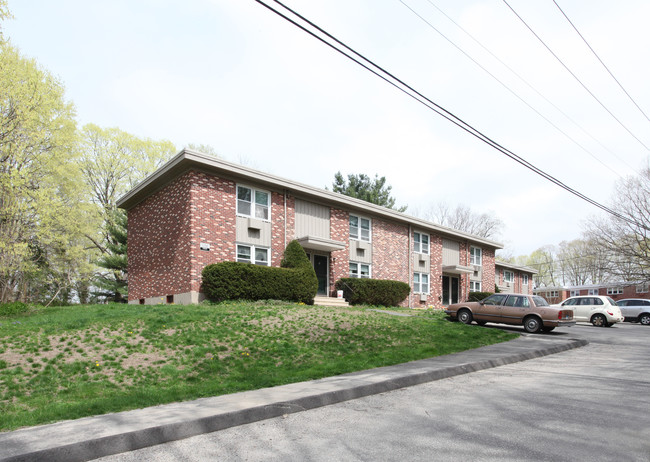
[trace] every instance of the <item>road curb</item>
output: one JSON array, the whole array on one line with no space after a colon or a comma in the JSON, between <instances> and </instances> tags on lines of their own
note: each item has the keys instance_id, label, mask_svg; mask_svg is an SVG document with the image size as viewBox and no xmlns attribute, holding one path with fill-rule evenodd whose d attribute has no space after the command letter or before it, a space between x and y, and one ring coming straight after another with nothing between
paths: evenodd
<instances>
[{"instance_id":1,"label":"road curb","mask_svg":"<svg viewBox=\"0 0 650 462\"><path fill-rule=\"evenodd\" d=\"M117 454L293 413L477 371L528 360L584 346L589 342L581 339L560 339L538 336L523 336L512 341L449 355L347 374L306 382L179 403L40 426L0 434L0 461L40 461L63 462L86 461L105 456Z\"/></svg>"}]
</instances>

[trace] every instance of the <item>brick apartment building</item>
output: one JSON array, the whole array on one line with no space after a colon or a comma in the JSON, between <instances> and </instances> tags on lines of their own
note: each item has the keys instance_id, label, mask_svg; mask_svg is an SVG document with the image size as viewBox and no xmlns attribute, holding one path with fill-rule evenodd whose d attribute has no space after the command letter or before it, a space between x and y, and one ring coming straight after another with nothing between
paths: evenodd
<instances>
[{"instance_id":1,"label":"brick apartment building","mask_svg":"<svg viewBox=\"0 0 650 462\"><path fill-rule=\"evenodd\" d=\"M558 304L570 297L576 296L599 295L608 296L616 301L627 298L650 299L650 283L646 282L642 283L622 282L597 285L589 285L566 287L543 287L535 289L534 293L543 297L551 304Z\"/></svg>"},{"instance_id":2,"label":"brick apartment building","mask_svg":"<svg viewBox=\"0 0 650 462\"><path fill-rule=\"evenodd\" d=\"M143 304L166 303L187 304L201 302L201 271L208 264L226 261L238 261L264 265L279 266L286 245L295 238L303 246L314 266L319 282L319 295L334 296L334 283L341 277L366 277L404 281L413 288L405 307L439 307L465 299L469 291L493 291L497 275L495 271L495 250L503 247L499 243L445 227L357 199L275 176L189 150L184 150L118 200L118 206L128 211L128 247L129 303Z\"/></svg>"},{"instance_id":3,"label":"brick apartment building","mask_svg":"<svg viewBox=\"0 0 650 462\"><path fill-rule=\"evenodd\" d=\"M516 265L500 261L495 261L495 284L501 292L520 293L533 295L533 276L539 271L529 267Z\"/></svg>"}]
</instances>

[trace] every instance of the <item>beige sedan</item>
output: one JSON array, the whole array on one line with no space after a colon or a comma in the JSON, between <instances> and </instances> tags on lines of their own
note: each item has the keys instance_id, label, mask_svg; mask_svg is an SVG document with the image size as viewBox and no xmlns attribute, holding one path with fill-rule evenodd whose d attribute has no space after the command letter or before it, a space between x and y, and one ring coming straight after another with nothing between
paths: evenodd
<instances>
[{"instance_id":1,"label":"beige sedan","mask_svg":"<svg viewBox=\"0 0 650 462\"><path fill-rule=\"evenodd\" d=\"M555 327L576 325L573 319L573 310L551 307L545 299L539 296L518 294L498 293L490 296L479 302L465 302L449 305L445 311L453 320L458 320L466 324L471 324L474 320L478 325L483 325L488 322L516 325L523 325L526 331L532 333L552 331Z\"/></svg>"}]
</instances>

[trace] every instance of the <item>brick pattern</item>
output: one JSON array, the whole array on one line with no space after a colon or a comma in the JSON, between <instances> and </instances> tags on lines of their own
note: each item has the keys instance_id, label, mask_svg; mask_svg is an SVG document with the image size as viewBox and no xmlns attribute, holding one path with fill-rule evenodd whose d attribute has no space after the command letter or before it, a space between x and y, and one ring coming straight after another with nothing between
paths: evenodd
<instances>
[{"instance_id":1,"label":"brick pattern","mask_svg":"<svg viewBox=\"0 0 650 462\"><path fill-rule=\"evenodd\" d=\"M232 181L223 179L201 172L192 172L185 175L192 180L191 197L192 202L191 211L191 237L190 241L191 267L189 271L192 291L200 291L202 269L209 264L225 261L234 261L236 257L236 184ZM210 243L210 251L200 251L200 243Z\"/></svg>"},{"instance_id":2,"label":"brick pattern","mask_svg":"<svg viewBox=\"0 0 650 462\"><path fill-rule=\"evenodd\" d=\"M285 210L284 203L285 201L283 193L271 192L271 266L280 266L286 246L295 233L293 225L290 229L287 225L286 236L286 244L285 241ZM291 210L293 216L295 217L295 200L287 198L287 216Z\"/></svg>"},{"instance_id":3,"label":"brick pattern","mask_svg":"<svg viewBox=\"0 0 650 462\"><path fill-rule=\"evenodd\" d=\"M493 249L482 248L482 271L481 290L485 292L495 292L495 279L496 275L495 270L495 253Z\"/></svg>"},{"instance_id":4,"label":"brick pattern","mask_svg":"<svg viewBox=\"0 0 650 462\"><path fill-rule=\"evenodd\" d=\"M409 279L408 275L409 269L409 238L408 234L409 230L408 226L401 225L378 219L372 219L372 277L378 279L387 279L400 281L408 283Z\"/></svg>"},{"instance_id":5,"label":"brick pattern","mask_svg":"<svg viewBox=\"0 0 650 462\"><path fill-rule=\"evenodd\" d=\"M162 190L148 198L130 210L128 214L128 242L129 300L137 300L142 298L188 292L190 288L190 280L185 276L191 272L191 213L190 206L192 177L184 176L173 181Z\"/></svg>"},{"instance_id":6,"label":"brick pattern","mask_svg":"<svg viewBox=\"0 0 650 462\"><path fill-rule=\"evenodd\" d=\"M339 278L349 277L349 241L350 237L349 228L349 213L340 209L330 208L330 238L333 240L346 243L346 249L331 252L329 282L330 280L330 295L335 295L335 289L334 284Z\"/></svg>"},{"instance_id":7,"label":"brick pattern","mask_svg":"<svg viewBox=\"0 0 650 462\"><path fill-rule=\"evenodd\" d=\"M430 234L430 293L427 300L426 305L439 309L443 308L442 299L442 256L443 240L442 236L435 234ZM412 306L418 306L415 302Z\"/></svg>"}]
</instances>

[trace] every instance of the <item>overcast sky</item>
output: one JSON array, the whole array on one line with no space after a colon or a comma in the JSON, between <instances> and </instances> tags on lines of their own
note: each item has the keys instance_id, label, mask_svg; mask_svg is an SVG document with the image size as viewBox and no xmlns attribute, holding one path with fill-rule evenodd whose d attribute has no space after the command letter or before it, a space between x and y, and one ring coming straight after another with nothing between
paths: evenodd
<instances>
[{"instance_id":1,"label":"overcast sky","mask_svg":"<svg viewBox=\"0 0 650 462\"><path fill-rule=\"evenodd\" d=\"M118 127L137 136L170 140L180 149L189 143L211 145L225 159L315 186L330 188L335 172L386 176L399 205L408 205L407 213L421 212L440 202L469 205L473 211L494 213L506 223L501 240L510 255L528 254L541 246L578 238L586 220L602 212L538 176L463 131L264 8L254 0L8 0L15 19L5 22L4 32L21 51L60 78L77 109L79 124L94 123L104 127ZM650 123L604 70L552 0L507 0L510 5L617 118L618 123L543 46L502 0L285 0L289 6L507 148L592 199L609 205L617 180L648 166ZM555 0L643 111L650 115L650 27L650 3L646 0ZM454 22L474 37L481 46L462 31Z\"/></svg>"}]
</instances>

